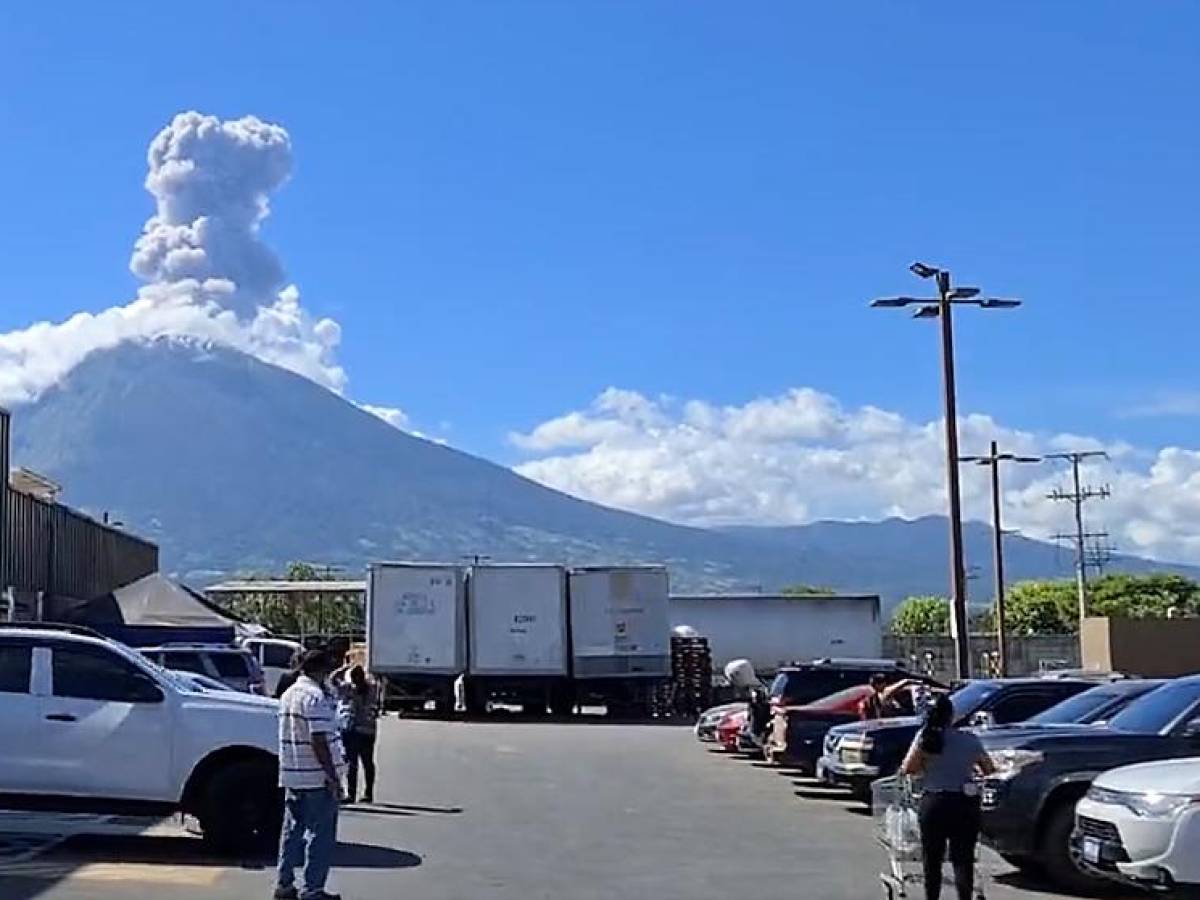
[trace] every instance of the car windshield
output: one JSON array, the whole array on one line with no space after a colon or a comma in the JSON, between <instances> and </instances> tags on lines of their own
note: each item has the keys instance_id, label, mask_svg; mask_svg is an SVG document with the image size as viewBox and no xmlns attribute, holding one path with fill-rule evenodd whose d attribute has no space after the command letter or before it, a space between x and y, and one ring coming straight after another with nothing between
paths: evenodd
<instances>
[{"instance_id":1,"label":"car windshield","mask_svg":"<svg viewBox=\"0 0 1200 900\"><path fill-rule=\"evenodd\" d=\"M809 708L825 710L840 708L862 697L865 690L863 686L853 686L836 692L813 702L809 704Z\"/></svg>"},{"instance_id":2,"label":"car windshield","mask_svg":"<svg viewBox=\"0 0 1200 900\"><path fill-rule=\"evenodd\" d=\"M1067 724L1090 722L1092 717L1123 695L1109 688L1094 688L1073 696L1028 719L1028 723L1040 725Z\"/></svg>"},{"instance_id":3,"label":"car windshield","mask_svg":"<svg viewBox=\"0 0 1200 900\"><path fill-rule=\"evenodd\" d=\"M1110 720L1109 725L1113 729L1125 732L1144 734L1156 734L1162 732L1200 699L1200 681L1189 681L1167 684L1139 698Z\"/></svg>"},{"instance_id":4,"label":"car windshield","mask_svg":"<svg viewBox=\"0 0 1200 900\"><path fill-rule=\"evenodd\" d=\"M953 693L950 698L954 710L956 722L962 720L977 712L986 700L1000 688L995 682L977 681L968 684Z\"/></svg>"}]
</instances>

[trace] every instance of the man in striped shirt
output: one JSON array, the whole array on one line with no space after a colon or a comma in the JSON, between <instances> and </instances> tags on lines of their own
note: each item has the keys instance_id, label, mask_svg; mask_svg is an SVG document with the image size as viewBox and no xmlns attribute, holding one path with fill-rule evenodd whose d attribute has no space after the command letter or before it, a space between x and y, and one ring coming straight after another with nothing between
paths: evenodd
<instances>
[{"instance_id":1,"label":"man in striped shirt","mask_svg":"<svg viewBox=\"0 0 1200 900\"><path fill-rule=\"evenodd\" d=\"M324 891L336 841L337 823L345 761L336 722L334 701L326 689L325 682L333 668L331 657L325 650L311 650L301 660L299 677L280 699L279 716L280 786L285 789L285 808L275 894L276 900L340 900L340 896ZM298 891L295 882L295 869L304 864L304 882L302 891Z\"/></svg>"}]
</instances>

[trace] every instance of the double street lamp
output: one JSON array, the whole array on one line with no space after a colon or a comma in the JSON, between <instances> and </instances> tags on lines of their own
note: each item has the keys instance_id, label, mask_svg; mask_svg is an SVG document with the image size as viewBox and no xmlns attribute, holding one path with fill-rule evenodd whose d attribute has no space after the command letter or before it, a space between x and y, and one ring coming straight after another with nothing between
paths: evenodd
<instances>
[{"instance_id":1,"label":"double street lamp","mask_svg":"<svg viewBox=\"0 0 1200 900\"><path fill-rule=\"evenodd\" d=\"M990 444L990 450L988 456L963 456L960 461L990 467L993 526L993 540L995 595L995 609L999 674L1003 677L1008 673L1008 661L1006 627L1005 587L1003 563L1003 534L1001 516L1000 462L1028 463L1040 463L1043 458L999 452L997 442L993 440Z\"/></svg>"},{"instance_id":2,"label":"double street lamp","mask_svg":"<svg viewBox=\"0 0 1200 900\"><path fill-rule=\"evenodd\" d=\"M946 455L949 514L951 578L951 631L955 644L956 668L958 677L964 679L970 677L966 577L964 566L961 501L953 344L952 309L954 305L974 305L984 309L1005 309L1020 306L1020 300L980 296L981 290L975 287L953 287L950 271L915 261L909 268L913 274L923 279L935 279L937 298L921 298L905 296L885 297L872 301L871 307L890 308L915 306L914 319L940 318L943 374Z\"/></svg>"}]
</instances>

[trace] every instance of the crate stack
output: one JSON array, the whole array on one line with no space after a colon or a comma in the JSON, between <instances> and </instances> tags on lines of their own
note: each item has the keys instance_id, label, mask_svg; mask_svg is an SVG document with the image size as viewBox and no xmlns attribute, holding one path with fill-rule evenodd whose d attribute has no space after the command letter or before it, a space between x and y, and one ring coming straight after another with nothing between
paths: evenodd
<instances>
[{"instance_id":1,"label":"crate stack","mask_svg":"<svg viewBox=\"0 0 1200 900\"><path fill-rule=\"evenodd\" d=\"M707 639L702 637L671 637L673 704L675 714L687 717L694 717L711 705L712 687L712 654Z\"/></svg>"}]
</instances>

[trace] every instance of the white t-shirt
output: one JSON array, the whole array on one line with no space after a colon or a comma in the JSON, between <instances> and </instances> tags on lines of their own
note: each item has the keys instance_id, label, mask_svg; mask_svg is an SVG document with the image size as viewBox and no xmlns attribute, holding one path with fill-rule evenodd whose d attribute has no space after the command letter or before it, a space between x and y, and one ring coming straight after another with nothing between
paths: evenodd
<instances>
[{"instance_id":1,"label":"white t-shirt","mask_svg":"<svg viewBox=\"0 0 1200 900\"><path fill-rule=\"evenodd\" d=\"M325 771L312 749L312 735L324 734L340 781L345 775L345 757L336 725L335 704L320 685L308 676L301 675L279 700L279 786L296 790L322 789L326 784Z\"/></svg>"}]
</instances>

